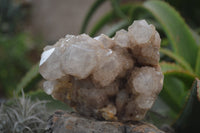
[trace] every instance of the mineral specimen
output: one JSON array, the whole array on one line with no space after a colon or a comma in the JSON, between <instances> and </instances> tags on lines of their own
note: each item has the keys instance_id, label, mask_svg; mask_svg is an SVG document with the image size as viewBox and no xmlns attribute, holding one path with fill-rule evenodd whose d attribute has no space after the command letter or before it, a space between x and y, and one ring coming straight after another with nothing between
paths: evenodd
<instances>
[{"instance_id":1,"label":"mineral specimen","mask_svg":"<svg viewBox=\"0 0 200 133\"><path fill-rule=\"evenodd\" d=\"M134 121L143 119L146 113L152 106L163 85L163 76L159 66L159 58L160 38L158 33L153 25L149 25L145 20L137 20L128 29L128 31L122 30L118 31L114 37L110 38L103 34L97 37L92 38L85 34L77 35L79 36L69 35L61 39L54 45L45 47L41 58L39 70L41 74L47 81L44 82L44 89L46 93L51 95L56 99L60 100L68 104L76 110L79 114L86 116L93 117L97 119L102 119L116 121Z\"/></svg>"}]
</instances>

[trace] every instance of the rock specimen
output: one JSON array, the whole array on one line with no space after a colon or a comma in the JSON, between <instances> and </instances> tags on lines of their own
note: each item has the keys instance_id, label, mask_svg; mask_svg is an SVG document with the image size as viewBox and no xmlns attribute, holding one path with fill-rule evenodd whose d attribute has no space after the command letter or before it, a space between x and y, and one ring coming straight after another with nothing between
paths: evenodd
<instances>
[{"instance_id":1,"label":"rock specimen","mask_svg":"<svg viewBox=\"0 0 200 133\"><path fill-rule=\"evenodd\" d=\"M138 122L132 123L128 123L124 124L120 122L119 122L97 121L97 120L90 118L86 118L82 117L76 113L72 114L61 111L56 111L51 117L48 121L48 125L47 125L45 133L165 133L154 126L150 124Z\"/></svg>"},{"instance_id":2,"label":"rock specimen","mask_svg":"<svg viewBox=\"0 0 200 133\"><path fill-rule=\"evenodd\" d=\"M66 37L61 39L54 45L45 47L41 58L39 70L41 74L47 81L44 82L44 89L46 93L52 95L54 98L62 101L74 108L81 115L93 117L97 119L102 119L116 121L131 121L140 120L144 117L146 113L151 107L162 88L163 82L163 76L159 66L159 58L160 38L158 33L153 25L149 25L145 20L134 21L134 22L128 29L128 31L122 30L118 31L114 37L110 38L103 34L97 37L92 38L85 34L77 35L79 36L70 35L66 35Z\"/></svg>"}]
</instances>

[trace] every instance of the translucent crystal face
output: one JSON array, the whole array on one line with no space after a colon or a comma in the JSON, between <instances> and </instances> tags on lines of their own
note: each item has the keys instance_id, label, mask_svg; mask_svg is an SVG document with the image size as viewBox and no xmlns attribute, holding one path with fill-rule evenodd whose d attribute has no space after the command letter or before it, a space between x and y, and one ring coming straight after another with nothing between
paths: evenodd
<instances>
[{"instance_id":1,"label":"translucent crystal face","mask_svg":"<svg viewBox=\"0 0 200 133\"><path fill-rule=\"evenodd\" d=\"M101 41L104 47L107 48L112 48L115 44L113 40L107 36L103 34L101 34L101 35L94 38L96 40Z\"/></svg>"},{"instance_id":2,"label":"translucent crystal face","mask_svg":"<svg viewBox=\"0 0 200 133\"><path fill-rule=\"evenodd\" d=\"M49 95L52 94L53 90L54 90L54 86L55 86L57 82L55 81L45 81L43 84L44 91Z\"/></svg>"},{"instance_id":3,"label":"translucent crystal face","mask_svg":"<svg viewBox=\"0 0 200 133\"><path fill-rule=\"evenodd\" d=\"M52 48L48 50L43 52L41 58L39 66L40 64L40 66L50 57L53 52L54 52L55 48Z\"/></svg>"},{"instance_id":4,"label":"translucent crystal face","mask_svg":"<svg viewBox=\"0 0 200 133\"><path fill-rule=\"evenodd\" d=\"M116 34L114 38L115 43L121 47L129 47L130 44L128 43L130 43L129 40L128 32L127 31L122 29L122 30L116 32Z\"/></svg>"},{"instance_id":5,"label":"translucent crystal face","mask_svg":"<svg viewBox=\"0 0 200 133\"><path fill-rule=\"evenodd\" d=\"M137 100L135 100L138 106L142 109L147 109L151 108L152 104L153 105L155 98L151 96L145 95L140 95L135 99Z\"/></svg>"},{"instance_id":6,"label":"translucent crystal face","mask_svg":"<svg viewBox=\"0 0 200 133\"><path fill-rule=\"evenodd\" d=\"M53 48L49 49L43 52L39 66L40 66L40 69L39 70L41 74L45 79L50 80L55 80L60 78L65 75L64 74L60 68L61 68L61 62L58 62L58 59L59 61L61 57L60 56L60 48Z\"/></svg>"},{"instance_id":7,"label":"translucent crystal face","mask_svg":"<svg viewBox=\"0 0 200 133\"><path fill-rule=\"evenodd\" d=\"M46 93L52 95L53 98L60 100L71 106L82 115L91 116L97 119L101 119L117 121L134 121L143 119L146 113L151 107L162 88L163 82L163 76L158 63L159 61L160 36L153 25L149 25L145 20L140 20L134 22L128 29L128 31L124 30L119 30L112 39L102 34L94 38L94 39L85 34L76 36L72 35L66 35L66 37L61 39L54 45L45 47L41 58L39 70L42 76L47 80L43 85Z\"/></svg>"},{"instance_id":8,"label":"translucent crystal face","mask_svg":"<svg viewBox=\"0 0 200 133\"><path fill-rule=\"evenodd\" d=\"M156 68L147 67L144 67L140 68L136 68L135 72L134 70L133 72L130 79L130 85L132 89L133 93L138 93L142 94L142 93L146 95L150 95L153 93L151 92L156 92L158 90L159 92L160 87L159 85L161 73L158 72L154 69ZM153 77L155 78L152 78Z\"/></svg>"},{"instance_id":9,"label":"translucent crystal face","mask_svg":"<svg viewBox=\"0 0 200 133\"><path fill-rule=\"evenodd\" d=\"M108 55L104 55L103 54L104 58L97 67L93 74L93 79L98 82L103 86L107 86L108 85L115 80L115 79L119 74L122 70L122 66L120 60L119 62L118 57L115 52L114 54L113 52Z\"/></svg>"},{"instance_id":10,"label":"translucent crystal face","mask_svg":"<svg viewBox=\"0 0 200 133\"><path fill-rule=\"evenodd\" d=\"M96 65L96 59L97 59L95 51L92 49L87 49L82 47L78 45L70 45L66 50L63 55L62 62L63 69L66 74L70 74L70 75L78 77L80 79L86 78L89 75Z\"/></svg>"},{"instance_id":11,"label":"translucent crystal face","mask_svg":"<svg viewBox=\"0 0 200 133\"><path fill-rule=\"evenodd\" d=\"M150 25L148 25L148 24L145 20L141 20L139 21L134 21L133 25L132 25L128 28L129 34L133 39L134 39L135 43L140 44L144 44L149 42L151 38L154 34L155 30L153 29L155 28Z\"/></svg>"}]
</instances>

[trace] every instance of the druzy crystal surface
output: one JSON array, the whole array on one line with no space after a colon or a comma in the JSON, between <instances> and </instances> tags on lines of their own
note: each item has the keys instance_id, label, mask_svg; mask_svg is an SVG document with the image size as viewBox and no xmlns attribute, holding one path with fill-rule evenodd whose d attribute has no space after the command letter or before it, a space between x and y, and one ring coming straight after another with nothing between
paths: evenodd
<instances>
[{"instance_id":1,"label":"druzy crystal surface","mask_svg":"<svg viewBox=\"0 0 200 133\"><path fill-rule=\"evenodd\" d=\"M79 36L70 35L66 35L65 38L61 38L55 45L45 47L41 57L39 70L41 74L46 80L43 85L46 93L52 95L53 98L60 100L74 108L79 113L84 116L93 117L97 119L102 119L116 121L134 121L143 119L146 113L152 106L163 85L163 76L159 66L159 59L160 37L154 26L150 24L150 25L144 20L137 20L128 29L128 31L122 30L118 31L114 37L112 38L102 34L94 38L92 38L85 34L77 35Z\"/></svg>"}]
</instances>

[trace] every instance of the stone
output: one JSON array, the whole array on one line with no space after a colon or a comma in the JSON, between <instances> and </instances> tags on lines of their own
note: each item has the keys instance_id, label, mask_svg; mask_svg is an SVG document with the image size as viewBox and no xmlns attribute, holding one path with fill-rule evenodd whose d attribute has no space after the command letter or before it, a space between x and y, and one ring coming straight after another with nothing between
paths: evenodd
<instances>
[{"instance_id":1,"label":"stone","mask_svg":"<svg viewBox=\"0 0 200 133\"><path fill-rule=\"evenodd\" d=\"M99 120L118 121L124 122L131 121L137 121L142 120L147 112L152 106L162 88L163 82L163 75L159 66L159 59L160 37L154 26L150 24L150 25L144 20L139 20L134 22L128 29L128 31L124 30L117 31L115 37L111 38L102 34L94 38L92 38L85 34L77 35L79 36L71 35L67 35L52 46L46 46L42 54L39 69L40 73L46 80L43 85L45 92L54 98L67 104L74 108L76 112L83 116L92 117Z\"/></svg>"},{"instance_id":2,"label":"stone","mask_svg":"<svg viewBox=\"0 0 200 133\"><path fill-rule=\"evenodd\" d=\"M120 122L103 121L99 121L91 118L87 118L83 117L78 114L74 113L69 113L59 110L61 111L56 111L50 118L48 121L48 123L45 130L45 133L165 133L154 126L150 124L146 123L138 122L132 123L128 123L124 124Z\"/></svg>"}]
</instances>

